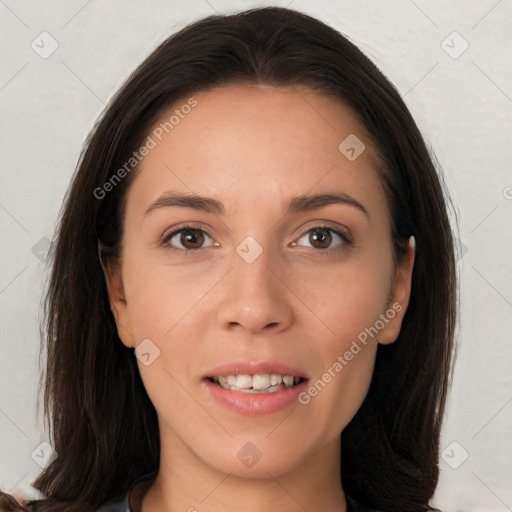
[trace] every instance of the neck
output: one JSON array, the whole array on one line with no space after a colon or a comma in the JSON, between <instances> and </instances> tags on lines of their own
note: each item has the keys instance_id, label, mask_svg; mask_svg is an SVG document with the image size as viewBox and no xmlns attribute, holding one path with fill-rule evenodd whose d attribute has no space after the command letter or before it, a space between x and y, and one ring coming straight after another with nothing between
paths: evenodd
<instances>
[{"instance_id":1,"label":"neck","mask_svg":"<svg viewBox=\"0 0 512 512\"><path fill-rule=\"evenodd\" d=\"M177 443L166 447L162 442L160 466L157 476L142 500L141 512L206 512L229 511L260 512L267 509L276 512L295 512L328 510L334 512L346 512L346 502L341 483L340 436L337 436L301 465L293 468L277 476L269 473L263 478L249 478L230 473L223 472L205 463L186 447Z\"/></svg>"}]
</instances>

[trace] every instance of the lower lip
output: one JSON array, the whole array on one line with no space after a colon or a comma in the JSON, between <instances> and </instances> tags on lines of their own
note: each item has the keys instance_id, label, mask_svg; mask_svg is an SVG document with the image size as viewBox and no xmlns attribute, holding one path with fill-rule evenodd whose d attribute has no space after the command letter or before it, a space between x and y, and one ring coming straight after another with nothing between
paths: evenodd
<instances>
[{"instance_id":1,"label":"lower lip","mask_svg":"<svg viewBox=\"0 0 512 512\"><path fill-rule=\"evenodd\" d=\"M307 388L307 379L292 387L269 393L247 393L225 389L219 385L214 383L205 378L203 382L207 390L215 401L231 410L241 414L252 416L256 416L274 413L283 409L298 401L298 395Z\"/></svg>"}]
</instances>

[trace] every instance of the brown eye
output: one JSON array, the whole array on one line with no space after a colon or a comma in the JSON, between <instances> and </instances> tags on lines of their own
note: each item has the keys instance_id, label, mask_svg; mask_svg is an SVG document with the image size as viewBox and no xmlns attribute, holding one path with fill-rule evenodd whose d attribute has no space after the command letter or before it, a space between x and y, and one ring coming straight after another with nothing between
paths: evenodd
<instances>
[{"instance_id":1,"label":"brown eye","mask_svg":"<svg viewBox=\"0 0 512 512\"><path fill-rule=\"evenodd\" d=\"M352 240L350 236L344 233L325 226L318 226L311 229L302 235L294 245L300 245L314 249L325 250L332 250L341 249L345 246L352 246Z\"/></svg>"},{"instance_id":2,"label":"brown eye","mask_svg":"<svg viewBox=\"0 0 512 512\"><path fill-rule=\"evenodd\" d=\"M312 245L316 248L324 249L328 248L332 240L332 237L329 229L323 228L317 228L310 231L309 240Z\"/></svg>"},{"instance_id":3,"label":"brown eye","mask_svg":"<svg viewBox=\"0 0 512 512\"><path fill-rule=\"evenodd\" d=\"M211 245L211 239L209 235L200 229L192 227L185 227L171 233L164 238L163 243L165 245L170 249L176 251L183 251L203 249Z\"/></svg>"},{"instance_id":4,"label":"brown eye","mask_svg":"<svg viewBox=\"0 0 512 512\"><path fill-rule=\"evenodd\" d=\"M201 230L188 230L182 230L180 237L180 242L185 248L190 249L195 249L200 247L204 241L204 236Z\"/></svg>"}]
</instances>

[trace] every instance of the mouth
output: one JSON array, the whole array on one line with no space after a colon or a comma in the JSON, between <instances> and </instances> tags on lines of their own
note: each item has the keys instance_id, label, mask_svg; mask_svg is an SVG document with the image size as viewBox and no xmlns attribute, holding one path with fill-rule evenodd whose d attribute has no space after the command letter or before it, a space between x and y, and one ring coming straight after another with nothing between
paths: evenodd
<instances>
[{"instance_id":1,"label":"mouth","mask_svg":"<svg viewBox=\"0 0 512 512\"><path fill-rule=\"evenodd\" d=\"M273 374L248 374L228 375L213 377L207 377L207 380L218 385L224 389L248 394L263 393L271 393L295 387L305 381L306 379L297 376L272 373Z\"/></svg>"},{"instance_id":2,"label":"mouth","mask_svg":"<svg viewBox=\"0 0 512 512\"><path fill-rule=\"evenodd\" d=\"M253 416L271 414L293 406L298 402L298 395L307 388L308 377L297 367L278 361L244 361L240 360L222 364L211 370L202 380L207 400L240 414Z\"/></svg>"}]
</instances>

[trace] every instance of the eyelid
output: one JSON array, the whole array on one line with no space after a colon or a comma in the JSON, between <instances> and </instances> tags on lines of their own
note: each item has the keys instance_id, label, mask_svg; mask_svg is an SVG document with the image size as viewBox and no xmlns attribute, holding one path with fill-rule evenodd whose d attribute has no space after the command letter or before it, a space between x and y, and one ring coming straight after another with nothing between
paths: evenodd
<instances>
[{"instance_id":1,"label":"eyelid","mask_svg":"<svg viewBox=\"0 0 512 512\"><path fill-rule=\"evenodd\" d=\"M346 250L352 246L352 242L348 238L343 232L327 227L318 226L317 228L312 228L307 231L297 239L297 241L293 242L292 245L303 248L309 251L313 251L316 253L332 253L338 251ZM333 247L327 247L321 248L299 243L301 239L308 236L308 233L316 231L324 230L332 233L332 238L329 245L337 242L336 237L340 238L339 239L338 244Z\"/></svg>"},{"instance_id":2,"label":"eyelid","mask_svg":"<svg viewBox=\"0 0 512 512\"><path fill-rule=\"evenodd\" d=\"M351 230L347 227L331 221L319 220L309 222L307 227L301 229L300 234L294 238L294 241L302 237L309 232L315 229L323 229L330 230L340 235L344 240L348 244L354 244L354 237Z\"/></svg>"},{"instance_id":3,"label":"eyelid","mask_svg":"<svg viewBox=\"0 0 512 512\"><path fill-rule=\"evenodd\" d=\"M187 222L180 225L174 226L169 230L165 231L160 240L160 244L164 246L169 250L174 251L178 251L182 253L197 252L210 247L202 247L194 249L182 249L169 246L170 240L177 234L183 231L190 230L195 230L203 232L205 235L213 241L213 238L208 232L205 228L205 225L199 222Z\"/></svg>"}]
</instances>

